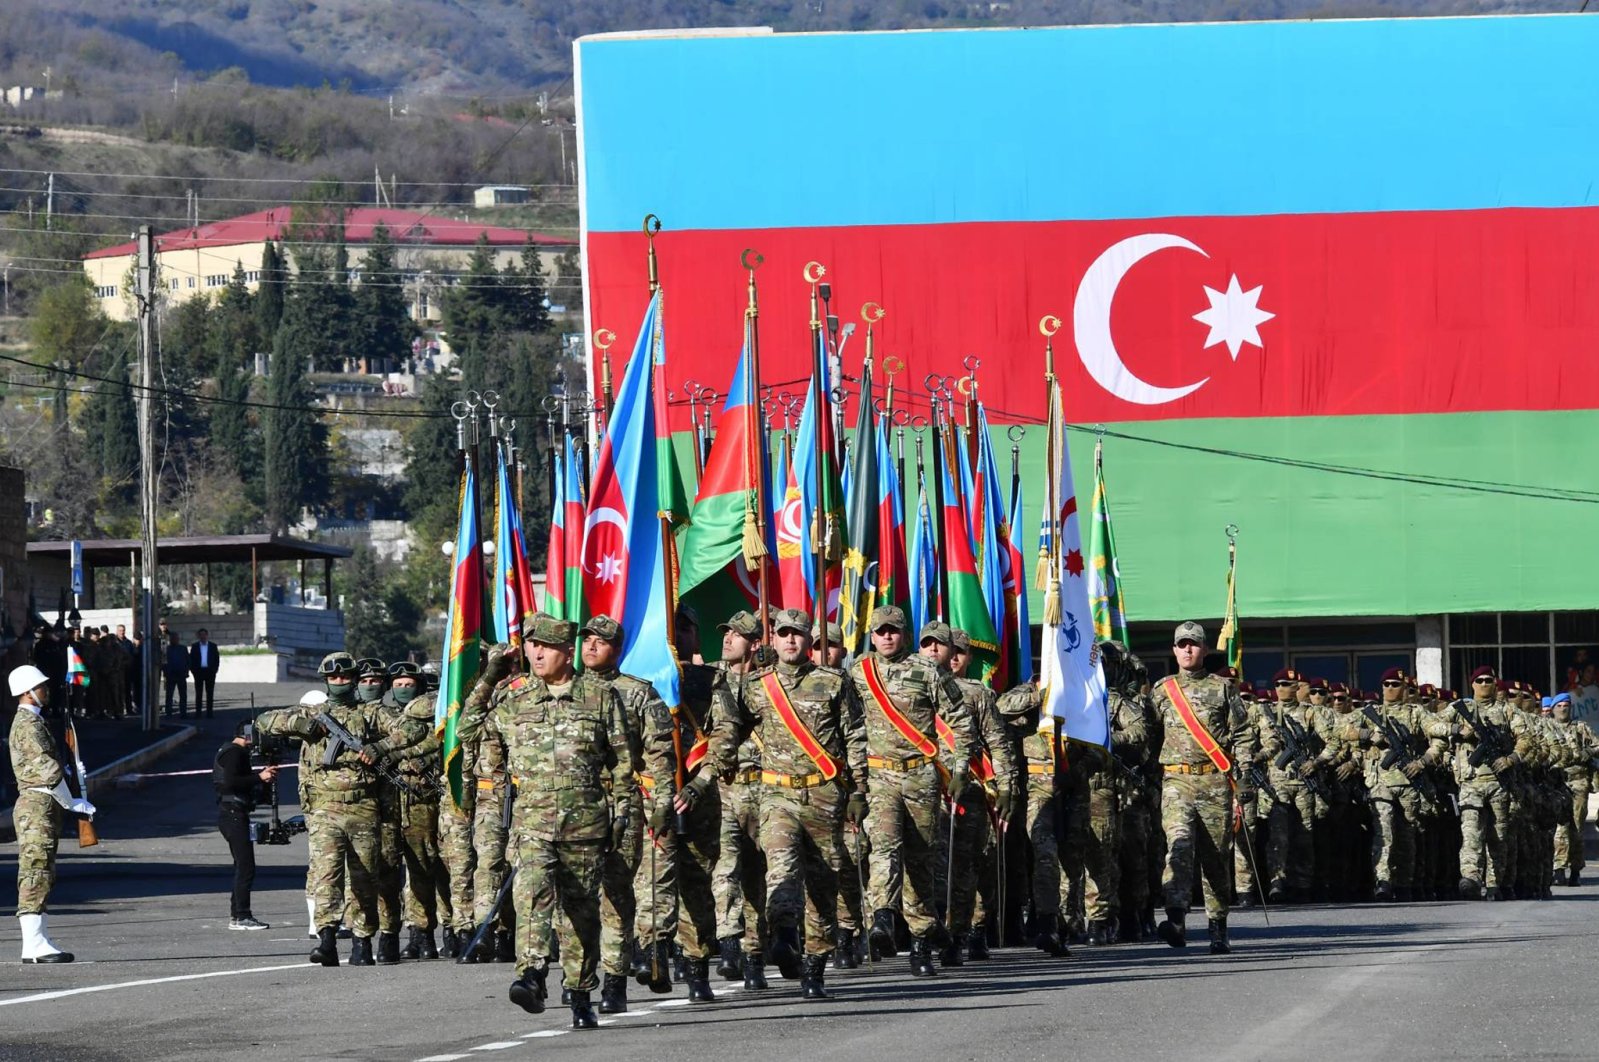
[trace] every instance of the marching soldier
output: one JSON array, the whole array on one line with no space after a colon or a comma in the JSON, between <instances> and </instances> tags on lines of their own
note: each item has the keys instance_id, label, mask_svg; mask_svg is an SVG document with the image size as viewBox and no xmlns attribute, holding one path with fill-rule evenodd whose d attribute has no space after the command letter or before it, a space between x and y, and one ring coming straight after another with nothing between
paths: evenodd
<instances>
[{"instance_id":1,"label":"marching soldier","mask_svg":"<svg viewBox=\"0 0 1599 1062\"><path fill-rule=\"evenodd\" d=\"M1269 899L1273 904L1310 900L1314 881L1314 827L1317 816L1319 756L1324 749L1312 749L1311 742L1321 737L1319 721L1309 705L1309 683L1294 669L1280 669L1274 677L1277 700L1261 709L1260 741L1268 763L1268 777L1276 796L1269 799L1267 861L1270 877ZM1302 749L1298 759L1289 758L1294 747Z\"/></svg>"},{"instance_id":2,"label":"marching soldier","mask_svg":"<svg viewBox=\"0 0 1599 1062\"><path fill-rule=\"evenodd\" d=\"M1257 738L1249 729L1235 689L1225 680L1209 674L1204 667L1206 636L1202 625L1190 620L1179 625L1174 632L1174 655L1180 671L1154 687L1154 706L1163 726L1160 760L1165 774L1161 814L1169 849L1163 882L1166 916L1156 932L1170 947L1186 947L1185 918L1197 862L1202 880L1212 954L1228 954L1227 918L1233 843L1232 764L1254 759Z\"/></svg>"},{"instance_id":3,"label":"marching soldier","mask_svg":"<svg viewBox=\"0 0 1599 1062\"><path fill-rule=\"evenodd\" d=\"M987 864L984 857L990 838L991 813L1001 824L1015 820L1019 801L1013 783L1016 772L1008 731L998 712L996 697L990 687L965 675L973 658L968 632L953 628L948 666L982 743L969 763L971 780L955 799L955 850L946 862L953 872L947 921L950 937L940 958L943 966L960 966L963 959L961 949L964 942L969 959L985 959L988 955L984 918L974 918L980 876ZM948 757L953 757L956 736L947 726L937 728ZM947 844L947 821L940 833L941 842ZM988 786L994 786L992 809ZM954 763L946 758L946 767L953 771Z\"/></svg>"},{"instance_id":4,"label":"marching soldier","mask_svg":"<svg viewBox=\"0 0 1599 1062\"><path fill-rule=\"evenodd\" d=\"M492 934L486 933L473 953L467 953L472 936L460 941L463 963L514 962L517 958L513 930L513 905L499 902L509 868L507 853L514 796L505 740L494 715L487 715L476 737L472 759L472 783L476 792L471 827L471 842L474 856L472 930L493 917ZM514 650L507 646L491 647L487 666L508 667L515 661ZM488 698L494 690L479 683L469 696ZM504 658L497 664L495 654Z\"/></svg>"},{"instance_id":5,"label":"marching soldier","mask_svg":"<svg viewBox=\"0 0 1599 1062\"><path fill-rule=\"evenodd\" d=\"M523 620L524 652L532 674L509 677L510 659L504 652L492 655L482 681L495 686L489 699L471 698L456 724L463 741L473 741L490 716L505 740L510 766L521 788L513 807L512 827L519 866L513 890L517 931L517 975L508 992L510 1000L531 1014L544 1011L548 962L554 946L556 908L560 908L560 956L575 1029L597 1028L590 993L597 987L600 944L599 897L604 851L627 830L627 803L614 805L601 781L608 775L611 793L621 802L634 783L638 738L614 688L590 673L573 673L574 624L541 612Z\"/></svg>"},{"instance_id":6,"label":"marching soldier","mask_svg":"<svg viewBox=\"0 0 1599 1062\"><path fill-rule=\"evenodd\" d=\"M1020 756L1026 770L1027 834L1032 849L1031 918L1028 933L1031 944L1050 956L1063 957L1069 955L1069 936L1059 913L1068 892L1059 846L1065 829L1064 814L1060 806L1065 774L1065 740L1055 730L1055 720L1043 716L1041 692L1034 681L1015 686L999 699L999 711L1026 735L1020 741Z\"/></svg>"},{"instance_id":7,"label":"marching soldier","mask_svg":"<svg viewBox=\"0 0 1599 1062\"><path fill-rule=\"evenodd\" d=\"M356 661L346 652L325 655L319 667L325 683L326 702L266 712L256 721L259 733L272 736L296 736L302 739L301 772L302 799L307 818L309 853L308 881L314 902L318 942L309 959L325 967L338 966L337 928L345 909L346 885L350 901L348 915L353 936L350 965L373 966L372 937L378 926L378 883L373 875L379 859L379 819L377 777L368 761L352 749L340 747L331 761L324 763L329 741L336 741L318 717L323 712L362 743L382 739L376 703L357 703L355 696Z\"/></svg>"},{"instance_id":8,"label":"marching soldier","mask_svg":"<svg viewBox=\"0 0 1599 1062\"><path fill-rule=\"evenodd\" d=\"M1573 720L1570 694L1562 693L1550 699L1552 717L1572 751L1571 761L1563 768L1570 795L1570 801L1557 829L1554 867L1567 871L1563 884L1574 887L1580 884L1580 873L1585 865L1582 840L1582 829L1587 813L1587 804L1592 785L1595 757L1599 755L1599 741L1587 723Z\"/></svg>"},{"instance_id":9,"label":"marching soldier","mask_svg":"<svg viewBox=\"0 0 1599 1062\"><path fill-rule=\"evenodd\" d=\"M13 813L18 849L18 913L22 942L22 963L28 964L72 963L74 956L57 948L48 936L48 895L54 883L56 856L60 833L59 805L71 811L92 815L95 809L84 799L70 797L61 760L42 713L48 704L50 680L36 666L22 665L9 674L9 691L19 701L9 734L10 761L18 792Z\"/></svg>"},{"instance_id":10,"label":"marching soldier","mask_svg":"<svg viewBox=\"0 0 1599 1062\"><path fill-rule=\"evenodd\" d=\"M448 873L439 854L440 777L437 758L440 752L440 739L433 726L434 715L433 696L423 692L421 674L416 664L401 660L389 666L390 689L383 703L385 723L392 734L377 743L377 751L394 762L396 772L414 791L398 793L401 849L407 880L404 917L409 935L401 956L410 960L439 958L434 930L441 924L448 926L453 916Z\"/></svg>"},{"instance_id":11,"label":"marching soldier","mask_svg":"<svg viewBox=\"0 0 1599 1062\"><path fill-rule=\"evenodd\" d=\"M754 735L738 745L736 766L730 780L721 781L722 820L719 853L714 882L717 904L717 931L720 942L719 975L732 981L742 973L746 990L766 989L763 954L766 938L765 854L759 848L761 749ZM762 622L749 611L741 611L719 626L723 633L719 680L735 701L742 697L745 682L756 667L756 652L761 646Z\"/></svg>"},{"instance_id":12,"label":"marching soldier","mask_svg":"<svg viewBox=\"0 0 1599 1062\"><path fill-rule=\"evenodd\" d=\"M378 777L374 779L377 792L379 859L375 872L378 900L378 931L375 943L375 959L378 964L391 965L400 962L398 935L402 913L402 896L405 870L402 849L400 815L400 791L386 778ZM355 694L357 703L373 707L378 714L379 726L386 730L401 726L403 735L410 735L411 729L402 713L390 712L384 704L387 687L387 665L377 658L362 658L356 661L357 675ZM347 912L346 923L353 919Z\"/></svg>"},{"instance_id":13,"label":"marching soldier","mask_svg":"<svg viewBox=\"0 0 1599 1062\"><path fill-rule=\"evenodd\" d=\"M852 666L850 675L864 710L869 765L874 775L868 831L873 853L869 890L874 916L869 942L877 956L893 956L896 909L904 916L911 933L910 965L914 977L935 976L930 938L938 924L934 916L934 865L939 805L945 791L959 794L968 780L973 738L970 719L952 678L926 659L911 653L906 640L907 620L899 607L885 606L873 610L870 625L872 649ZM954 734L954 766L946 783L938 757L936 725L941 718Z\"/></svg>"},{"instance_id":14,"label":"marching soldier","mask_svg":"<svg viewBox=\"0 0 1599 1062\"><path fill-rule=\"evenodd\" d=\"M602 1013L618 1013L626 1010L626 976L636 940L643 961L634 969L638 982L659 994L671 989L670 943L677 930L678 882L669 798L656 801L651 794L659 786L669 791L675 780L674 725L671 713L650 682L622 673L617 667L623 639L622 626L609 616L599 615L589 620L579 631L584 672L617 693L631 731L641 743L634 749L640 776L625 788L612 794L621 815L625 805L627 826L606 855L602 879L601 925Z\"/></svg>"},{"instance_id":15,"label":"marching soldier","mask_svg":"<svg viewBox=\"0 0 1599 1062\"><path fill-rule=\"evenodd\" d=\"M1099 643L1107 690L1111 746L1109 752L1099 754L1089 781L1084 895L1087 942L1092 947L1115 943L1120 922L1124 844L1120 834L1126 808L1137 800L1142 781L1137 769L1142 766L1147 738L1147 713L1136 683L1135 659L1119 643L1107 640ZM1148 842L1140 835L1140 847Z\"/></svg>"},{"instance_id":16,"label":"marching soldier","mask_svg":"<svg viewBox=\"0 0 1599 1062\"><path fill-rule=\"evenodd\" d=\"M837 920L832 964L835 969L852 969L858 967L858 945L861 929L866 922L865 911L864 875L869 848L861 829L850 827L847 842L840 847L837 899ZM811 630L813 659L819 664L838 670L844 669L847 654L843 642L842 626L836 622L828 622L827 627L827 651L824 659L820 649L821 629L814 622Z\"/></svg>"},{"instance_id":17,"label":"marching soldier","mask_svg":"<svg viewBox=\"0 0 1599 1062\"><path fill-rule=\"evenodd\" d=\"M811 661L810 617L798 609L779 610L773 623L777 664L745 678L736 733L715 735L709 756L724 779L737 768L739 743L753 736L762 751L760 846L766 854L768 915L775 937L769 955L786 977L800 976L803 999L827 999L824 982L827 959L834 947L838 862L845 819L858 826L866 819L868 796L866 740L860 704L846 675ZM798 929L802 907L804 912L803 960Z\"/></svg>"},{"instance_id":18,"label":"marching soldier","mask_svg":"<svg viewBox=\"0 0 1599 1062\"><path fill-rule=\"evenodd\" d=\"M460 759L460 775L463 781L460 805L452 797L439 799L438 852L447 881L448 902L440 904L441 930L440 955L445 958L457 958L473 937L475 910L474 879L476 868L476 856L472 843L472 829L476 804L476 742L459 742L457 755ZM430 676L428 686L435 686Z\"/></svg>"},{"instance_id":19,"label":"marching soldier","mask_svg":"<svg viewBox=\"0 0 1599 1062\"><path fill-rule=\"evenodd\" d=\"M1374 900L1409 902L1413 897L1418 831L1423 811L1421 795L1415 785L1425 772L1424 713L1403 701L1407 676L1401 668L1389 668L1381 679L1382 705L1365 711L1340 735L1346 743L1359 748L1372 803L1372 824L1376 832L1372 845ZM1397 738L1422 737L1422 741L1397 750L1389 738L1389 728Z\"/></svg>"}]
</instances>

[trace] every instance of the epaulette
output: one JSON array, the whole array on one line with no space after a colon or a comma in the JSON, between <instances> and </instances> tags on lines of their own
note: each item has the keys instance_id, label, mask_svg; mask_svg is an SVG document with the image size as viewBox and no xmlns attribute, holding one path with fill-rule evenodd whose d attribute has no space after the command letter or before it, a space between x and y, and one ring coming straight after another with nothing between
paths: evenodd
<instances>
[{"instance_id":1,"label":"epaulette","mask_svg":"<svg viewBox=\"0 0 1599 1062\"><path fill-rule=\"evenodd\" d=\"M500 689L504 689L512 691L518 690L527 684L527 677L523 675L512 675L500 681L495 688Z\"/></svg>"}]
</instances>

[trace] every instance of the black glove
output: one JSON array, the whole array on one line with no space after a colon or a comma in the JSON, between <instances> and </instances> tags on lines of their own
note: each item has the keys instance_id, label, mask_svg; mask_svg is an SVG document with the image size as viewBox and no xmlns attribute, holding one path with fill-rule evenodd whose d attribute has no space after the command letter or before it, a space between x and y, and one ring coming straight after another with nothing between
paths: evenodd
<instances>
[{"instance_id":1,"label":"black glove","mask_svg":"<svg viewBox=\"0 0 1599 1062\"><path fill-rule=\"evenodd\" d=\"M690 810L704 794L711 782L710 778L704 775L699 775L681 788L676 799L682 803L684 812Z\"/></svg>"},{"instance_id":2,"label":"black glove","mask_svg":"<svg viewBox=\"0 0 1599 1062\"><path fill-rule=\"evenodd\" d=\"M657 834L661 834L665 832L671 822L673 811L670 801L662 799L656 801L649 817L649 823L652 830Z\"/></svg>"},{"instance_id":3,"label":"black glove","mask_svg":"<svg viewBox=\"0 0 1599 1062\"><path fill-rule=\"evenodd\" d=\"M314 718L302 717L294 722L290 729L305 740L314 742L327 735L327 730L320 721Z\"/></svg>"},{"instance_id":4,"label":"black glove","mask_svg":"<svg viewBox=\"0 0 1599 1062\"><path fill-rule=\"evenodd\" d=\"M630 823L630 817L625 813L617 816L613 819L611 831L611 843L613 850L620 850L624 849Z\"/></svg>"},{"instance_id":5,"label":"black glove","mask_svg":"<svg viewBox=\"0 0 1599 1062\"><path fill-rule=\"evenodd\" d=\"M995 801L996 811L999 818L1002 822L1008 823L1016 821L1017 814L1020 809L1018 795L1011 787L1000 788Z\"/></svg>"},{"instance_id":6,"label":"black glove","mask_svg":"<svg viewBox=\"0 0 1599 1062\"><path fill-rule=\"evenodd\" d=\"M847 821L858 827L865 822L868 812L868 802L865 794L860 792L850 793L847 799L844 813Z\"/></svg>"},{"instance_id":7,"label":"black glove","mask_svg":"<svg viewBox=\"0 0 1599 1062\"><path fill-rule=\"evenodd\" d=\"M490 648L484 672L484 678L492 684L496 684L511 674L514 662L509 645L505 643L499 643Z\"/></svg>"}]
</instances>

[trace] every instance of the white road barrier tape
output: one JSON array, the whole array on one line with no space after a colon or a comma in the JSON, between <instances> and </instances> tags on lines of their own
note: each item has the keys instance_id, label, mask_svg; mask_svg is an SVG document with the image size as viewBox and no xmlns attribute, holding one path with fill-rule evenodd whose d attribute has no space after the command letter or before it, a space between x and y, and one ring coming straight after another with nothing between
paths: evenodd
<instances>
[{"instance_id":1,"label":"white road barrier tape","mask_svg":"<svg viewBox=\"0 0 1599 1062\"><path fill-rule=\"evenodd\" d=\"M147 779L210 775L214 773L214 768L206 768L168 772L138 773L119 775L116 779L117 783L142 781ZM279 770L293 770L298 769L299 763L285 763L277 765Z\"/></svg>"}]
</instances>

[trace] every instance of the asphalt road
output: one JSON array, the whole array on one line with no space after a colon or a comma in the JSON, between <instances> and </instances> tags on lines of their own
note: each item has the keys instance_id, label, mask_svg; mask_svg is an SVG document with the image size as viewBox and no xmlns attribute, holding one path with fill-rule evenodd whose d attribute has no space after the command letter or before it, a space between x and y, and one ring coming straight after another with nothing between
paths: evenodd
<instances>
[{"instance_id":1,"label":"asphalt road","mask_svg":"<svg viewBox=\"0 0 1599 1062\"><path fill-rule=\"evenodd\" d=\"M923 1060L1137 1059L1436 1058L1591 1059L1599 1055L1599 888L1558 889L1556 901L1298 908L1234 915L1234 955L1211 958L1202 945L1179 953L1159 944L1085 949L1058 961L1015 947L926 983L911 981L901 957L871 970L829 974L830 1002L801 1004L796 985L773 976L773 989L757 996L717 983L717 1003L688 1006L681 990L659 998L635 987L632 1011L590 1032L572 1033L562 1007L531 1017L506 1002L509 966L459 966L449 961L327 970L308 964L303 887L304 837L284 848L262 848L254 911L274 928L253 934L227 931L229 863L216 827L207 777L161 779L101 801L101 847L80 851L68 840L50 916L53 937L81 960L69 966L23 967L14 918L0 919L0 1060L265 1059L610 1059L647 1056L654 1062L732 1058ZM231 720L222 715L161 767L165 770L205 769ZM14 908L15 848L0 849L0 910Z\"/></svg>"}]
</instances>

